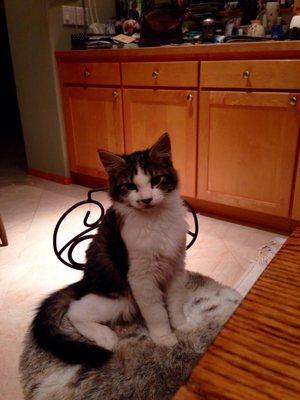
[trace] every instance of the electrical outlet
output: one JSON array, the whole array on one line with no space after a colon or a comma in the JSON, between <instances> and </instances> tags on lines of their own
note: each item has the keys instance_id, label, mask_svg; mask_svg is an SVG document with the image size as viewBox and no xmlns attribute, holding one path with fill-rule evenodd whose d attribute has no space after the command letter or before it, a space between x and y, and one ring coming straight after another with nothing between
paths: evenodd
<instances>
[{"instance_id":1,"label":"electrical outlet","mask_svg":"<svg viewBox=\"0 0 300 400\"><path fill-rule=\"evenodd\" d=\"M66 6L62 6L63 24L66 25L76 25L76 7Z\"/></svg>"},{"instance_id":2,"label":"electrical outlet","mask_svg":"<svg viewBox=\"0 0 300 400\"><path fill-rule=\"evenodd\" d=\"M85 9L86 15L85 17L84 14L84 8L82 7L76 7L76 25L80 26L84 26L85 19L86 17L86 21L87 25L89 24L88 20L89 22L88 8Z\"/></svg>"}]
</instances>

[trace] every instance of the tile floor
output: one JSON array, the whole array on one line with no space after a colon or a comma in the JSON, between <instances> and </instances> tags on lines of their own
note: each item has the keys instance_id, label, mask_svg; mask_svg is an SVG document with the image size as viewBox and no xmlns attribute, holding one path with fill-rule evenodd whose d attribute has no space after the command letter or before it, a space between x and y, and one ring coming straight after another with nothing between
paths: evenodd
<instances>
[{"instance_id":1,"label":"tile floor","mask_svg":"<svg viewBox=\"0 0 300 400\"><path fill-rule=\"evenodd\" d=\"M52 233L59 216L74 203L85 198L87 189L77 185L66 186L32 177L30 177L16 169L7 171L0 178L0 212L6 227L9 243L9 247L0 247L0 327L1 358L0 371L0 400L21 400L22 396L18 381L18 360L22 345L22 339L33 315L35 306L47 293L79 279L81 272L66 267L57 260L52 249ZM247 281L251 261L256 259L259 247L278 236L284 240L284 236L204 216L199 216L200 234L196 243L188 252L187 263L188 268L208 275L223 283L241 290L244 295L253 283ZM65 243L70 234L80 231L82 218L87 208L75 211L71 219L63 225L64 232L60 237L61 243ZM97 196L105 205L109 204L107 197L104 193Z\"/></svg>"}]
</instances>

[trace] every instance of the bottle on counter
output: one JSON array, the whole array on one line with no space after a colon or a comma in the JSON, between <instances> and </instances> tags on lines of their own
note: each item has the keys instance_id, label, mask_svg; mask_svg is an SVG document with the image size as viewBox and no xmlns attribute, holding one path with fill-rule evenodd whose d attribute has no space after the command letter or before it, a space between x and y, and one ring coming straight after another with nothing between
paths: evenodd
<instances>
[{"instance_id":1,"label":"bottle on counter","mask_svg":"<svg viewBox=\"0 0 300 400\"><path fill-rule=\"evenodd\" d=\"M215 33L215 23L214 19L210 18L207 18L203 20L202 24L203 38L203 42L212 42L214 41Z\"/></svg>"},{"instance_id":2,"label":"bottle on counter","mask_svg":"<svg viewBox=\"0 0 300 400\"><path fill-rule=\"evenodd\" d=\"M266 14L268 30L270 31L272 30L272 26L276 24L278 16L279 6L279 2L276 1L266 2Z\"/></svg>"}]
</instances>

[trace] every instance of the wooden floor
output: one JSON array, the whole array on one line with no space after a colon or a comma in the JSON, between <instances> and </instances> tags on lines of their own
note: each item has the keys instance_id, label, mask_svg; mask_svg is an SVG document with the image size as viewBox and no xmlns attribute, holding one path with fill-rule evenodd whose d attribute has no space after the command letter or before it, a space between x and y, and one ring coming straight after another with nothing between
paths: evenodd
<instances>
[{"instance_id":1,"label":"wooden floor","mask_svg":"<svg viewBox=\"0 0 300 400\"><path fill-rule=\"evenodd\" d=\"M182 386L175 396L175 400L259 400L276 399L281 400L300 399L300 230L299 226L289 238L286 243L272 261L263 274L258 280L235 313L230 319L202 359L198 362L186 384Z\"/></svg>"}]
</instances>

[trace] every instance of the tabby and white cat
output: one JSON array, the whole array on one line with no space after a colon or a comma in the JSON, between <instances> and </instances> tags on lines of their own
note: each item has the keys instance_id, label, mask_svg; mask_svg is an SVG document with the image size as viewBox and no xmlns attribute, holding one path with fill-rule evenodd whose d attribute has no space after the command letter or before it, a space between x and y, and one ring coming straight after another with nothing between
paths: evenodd
<instances>
[{"instance_id":1,"label":"tabby and white cat","mask_svg":"<svg viewBox=\"0 0 300 400\"><path fill-rule=\"evenodd\" d=\"M172 163L170 138L165 134L149 149L121 156L105 151L99 151L99 156L109 176L109 193L113 204L106 213L96 234L86 253L87 258L83 279L53 294L43 301L32 324L33 337L39 346L66 362L74 364L100 365L108 359L118 342L116 333L106 325L119 319L130 320L140 313L144 319L152 339L156 344L164 346L174 346L178 341L171 329L184 330L192 329L183 312L183 304L185 276L185 251L187 227L184 207L178 191L178 177ZM75 341L70 334L62 329L60 322L66 314L79 333L97 344Z\"/></svg>"}]
</instances>

